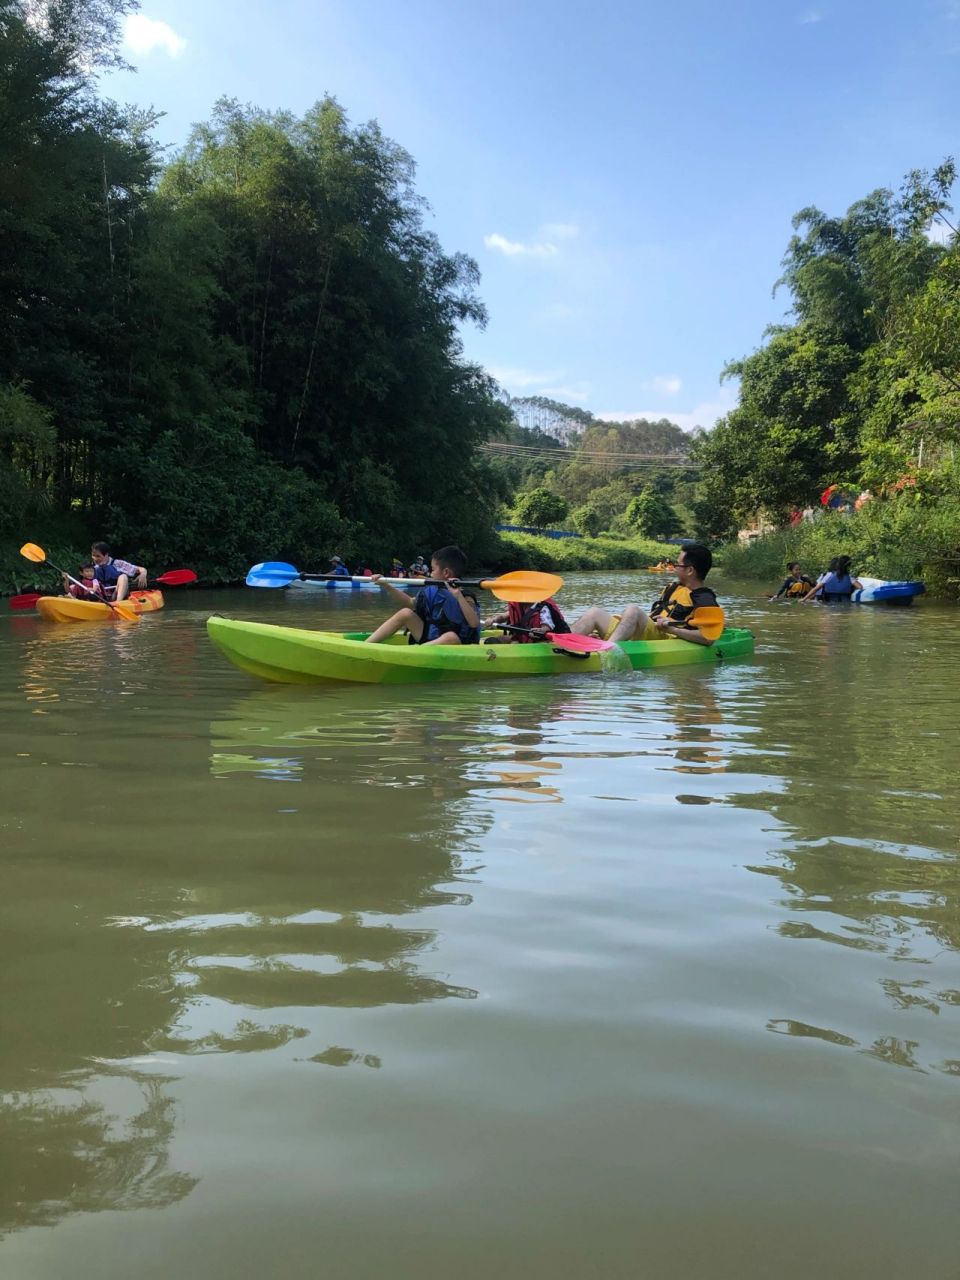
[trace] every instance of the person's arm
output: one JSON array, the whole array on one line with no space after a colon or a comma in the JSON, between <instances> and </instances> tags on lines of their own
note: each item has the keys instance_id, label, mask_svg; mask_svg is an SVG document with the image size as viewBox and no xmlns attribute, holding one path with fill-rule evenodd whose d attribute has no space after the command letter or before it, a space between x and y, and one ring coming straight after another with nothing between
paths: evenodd
<instances>
[{"instance_id":1,"label":"person's arm","mask_svg":"<svg viewBox=\"0 0 960 1280\"><path fill-rule=\"evenodd\" d=\"M769 598L774 599L780 599L789 587L791 582L791 578L786 578L776 593Z\"/></svg>"},{"instance_id":2,"label":"person's arm","mask_svg":"<svg viewBox=\"0 0 960 1280\"><path fill-rule=\"evenodd\" d=\"M811 589L800 601L801 604L809 602L812 598L816 597L821 590L823 584L817 583Z\"/></svg>"},{"instance_id":3,"label":"person's arm","mask_svg":"<svg viewBox=\"0 0 960 1280\"><path fill-rule=\"evenodd\" d=\"M445 587L456 600L460 607L467 625L472 628L479 628L481 624L480 616L476 603L473 598L464 594L460 587L448 582Z\"/></svg>"},{"instance_id":4,"label":"person's arm","mask_svg":"<svg viewBox=\"0 0 960 1280\"><path fill-rule=\"evenodd\" d=\"M413 607L415 603L415 599L390 583L384 580L382 575L376 574L372 576L371 581L379 585L396 603L402 607Z\"/></svg>"},{"instance_id":5,"label":"person's arm","mask_svg":"<svg viewBox=\"0 0 960 1280\"><path fill-rule=\"evenodd\" d=\"M674 637L688 642L702 645L708 647L712 647L714 640L706 638L698 629L673 622L664 614L657 617L654 621L658 629Z\"/></svg>"},{"instance_id":6,"label":"person's arm","mask_svg":"<svg viewBox=\"0 0 960 1280\"><path fill-rule=\"evenodd\" d=\"M861 581L856 578L852 578L852 585L855 590L863 590L863 585Z\"/></svg>"},{"instance_id":7,"label":"person's arm","mask_svg":"<svg viewBox=\"0 0 960 1280\"><path fill-rule=\"evenodd\" d=\"M496 626L499 624L505 624L509 623L509 613L505 610L483 621L481 625L485 629Z\"/></svg>"}]
</instances>

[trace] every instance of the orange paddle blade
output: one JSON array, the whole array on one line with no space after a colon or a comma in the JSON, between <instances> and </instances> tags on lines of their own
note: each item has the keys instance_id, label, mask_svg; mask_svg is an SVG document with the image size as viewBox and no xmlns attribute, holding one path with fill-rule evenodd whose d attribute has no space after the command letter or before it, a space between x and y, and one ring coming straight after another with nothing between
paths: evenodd
<instances>
[{"instance_id":1,"label":"orange paddle blade","mask_svg":"<svg viewBox=\"0 0 960 1280\"><path fill-rule=\"evenodd\" d=\"M29 560L35 563L42 563L46 561L46 555L44 550L36 544L27 542L20 549L20 554Z\"/></svg>"},{"instance_id":2,"label":"orange paddle blade","mask_svg":"<svg viewBox=\"0 0 960 1280\"><path fill-rule=\"evenodd\" d=\"M501 600L525 603L533 603L554 596L564 585L564 579L558 575L533 571L514 571L495 579L481 580L480 585Z\"/></svg>"},{"instance_id":3,"label":"orange paddle blade","mask_svg":"<svg viewBox=\"0 0 960 1280\"><path fill-rule=\"evenodd\" d=\"M706 639L715 640L722 634L725 624L723 608L702 606L694 610L687 620L688 624L697 628Z\"/></svg>"},{"instance_id":4,"label":"orange paddle blade","mask_svg":"<svg viewBox=\"0 0 960 1280\"><path fill-rule=\"evenodd\" d=\"M117 614L125 620L139 622L141 621L141 615L137 610L123 603L104 602Z\"/></svg>"}]
</instances>

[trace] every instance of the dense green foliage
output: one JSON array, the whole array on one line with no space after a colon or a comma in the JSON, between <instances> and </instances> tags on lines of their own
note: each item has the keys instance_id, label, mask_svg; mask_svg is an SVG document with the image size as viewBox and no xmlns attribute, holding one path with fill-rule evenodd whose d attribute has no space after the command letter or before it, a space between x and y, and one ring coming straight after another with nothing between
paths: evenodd
<instances>
[{"instance_id":1,"label":"dense green foliage","mask_svg":"<svg viewBox=\"0 0 960 1280\"><path fill-rule=\"evenodd\" d=\"M834 483L853 496L867 488L873 496L859 516L799 526L749 549L729 552L729 566L778 573L785 554L807 555L822 563L844 548L859 557L865 571L938 577L940 566L960 556L960 489L954 459L960 426L960 246L946 215L955 169L951 159L932 172L910 172L898 194L877 190L836 218L809 208L797 214L781 281L792 297L794 323L772 329L761 349L728 367L727 374L740 379L740 404L693 447L702 468L695 506L698 533L723 538L760 513L781 524L792 509L820 508L820 493Z\"/></svg>"},{"instance_id":2,"label":"dense green foliage","mask_svg":"<svg viewBox=\"0 0 960 1280\"><path fill-rule=\"evenodd\" d=\"M514 507L514 515L517 523L543 530L557 524L565 519L569 509L566 500L545 487L538 487L521 494Z\"/></svg>"},{"instance_id":3,"label":"dense green foliage","mask_svg":"<svg viewBox=\"0 0 960 1280\"><path fill-rule=\"evenodd\" d=\"M521 517L530 493L546 490L565 501L571 513L565 524L590 537L606 529L630 538L637 533L667 536L685 533L693 524L695 473L689 460L693 438L668 420L615 423L595 420L589 413L539 399L510 402L513 413L522 420L529 417L531 403L551 429L560 431L571 422L577 422L581 430L564 442L539 430L514 424L505 436L504 450L491 461L505 497L504 515L519 523L534 523ZM636 524L637 506L630 517L631 502L647 494L639 510L650 514L650 526Z\"/></svg>"},{"instance_id":4,"label":"dense green foliage","mask_svg":"<svg viewBox=\"0 0 960 1280\"><path fill-rule=\"evenodd\" d=\"M0 471L0 538L31 537L57 513L74 513L85 531L117 541L127 555L159 567L185 561L214 579L235 577L263 556L309 559L331 549L382 561L394 550L460 540L480 557L488 544L503 485L476 447L505 430L510 414L489 377L462 359L459 325L485 322L475 263L461 254L446 254L424 224L424 203L414 190L414 161L373 124L353 127L336 101L326 97L301 118L221 101L166 168L151 137L152 119L96 98L91 68L115 60L119 22L134 0L51 0L41 22L28 0L0 0Z\"/></svg>"},{"instance_id":5,"label":"dense green foliage","mask_svg":"<svg viewBox=\"0 0 960 1280\"><path fill-rule=\"evenodd\" d=\"M545 571L569 572L579 570L622 569L638 569L653 565L674 555L677 548L648 539L601 536L595 537L556 539L525 534L501 533L498 537L498 544L491 555L491 566L500 571L524 568Z\"/></svg>"}]
</instances>

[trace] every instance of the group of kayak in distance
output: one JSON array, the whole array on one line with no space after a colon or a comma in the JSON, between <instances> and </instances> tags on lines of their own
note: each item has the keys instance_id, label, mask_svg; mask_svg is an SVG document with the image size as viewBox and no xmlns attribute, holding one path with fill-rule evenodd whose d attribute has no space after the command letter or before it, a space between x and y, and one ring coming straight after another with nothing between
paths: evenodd
<instances>
[{"instance_id":1,"label":"group of kayak in distance","mask_svg":"<svg viewBox=\"0 0 960 1280\"><path fill-rule=\"evenodd\" d=\"M712 566L712 552L702 544L690 543L682 548L676 564L677 580L666 587L648 611L637 604L629 604L618 613L597 605L590 608L572 623L567 621L553 597L530 603L510 602L506 611L483 621L476 594L459 584L467 568L467 558L459 546L444 546L432 554L429 570L431 580L412 597L377 573L370 577L400 607L365 638L367 643L378 644L405 630L412 645L468 645L481 643L481 631L504 625L520 629L502 639L487 639L485 643L527 643L541 641L549 634L593 635L614 643L633 640L655 641L671 637L707 647L714 643L691 620L696 609L719 607L715 593L703 584Z\"/></svg>"},{"instance_id":2,"label":"group of kayak in distance","mask_svg":"<svg viewBox=\"0 0 960 1280\"><path fill-rule=\"evenodd\" d=\"M774 600L786 599L806 603L818 598L824 603L841 603L850 602L855 591L863 590L863 585L859 579L851 575L851 556L841 555L831 559L827 570L820 575L815 582L803 572L801 563L796 561L788 563L786 577L776 592L767 598Z\"/></svg>"}]
</instances>

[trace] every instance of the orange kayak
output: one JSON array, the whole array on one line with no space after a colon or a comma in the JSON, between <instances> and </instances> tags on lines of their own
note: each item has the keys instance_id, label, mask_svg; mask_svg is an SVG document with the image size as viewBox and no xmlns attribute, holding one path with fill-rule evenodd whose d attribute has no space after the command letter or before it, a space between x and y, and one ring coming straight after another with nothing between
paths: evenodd
<instances>
[{"instance_id":1,"label":"orange kayak","mask_svg":"<svg viewBox=\"0 0 960 1280\"><path fill-rule=\"evenodd\" d=\"M69 596L51 596L38 599L35 608L45 620L67 623L80 622L105 622L118 620L119 615L105 604L92 600L77 599ZM122 603L140 613L152 612L163 608L164 602L162 591L154 590L133 591Z\"/></svg>"}]
</instances>

